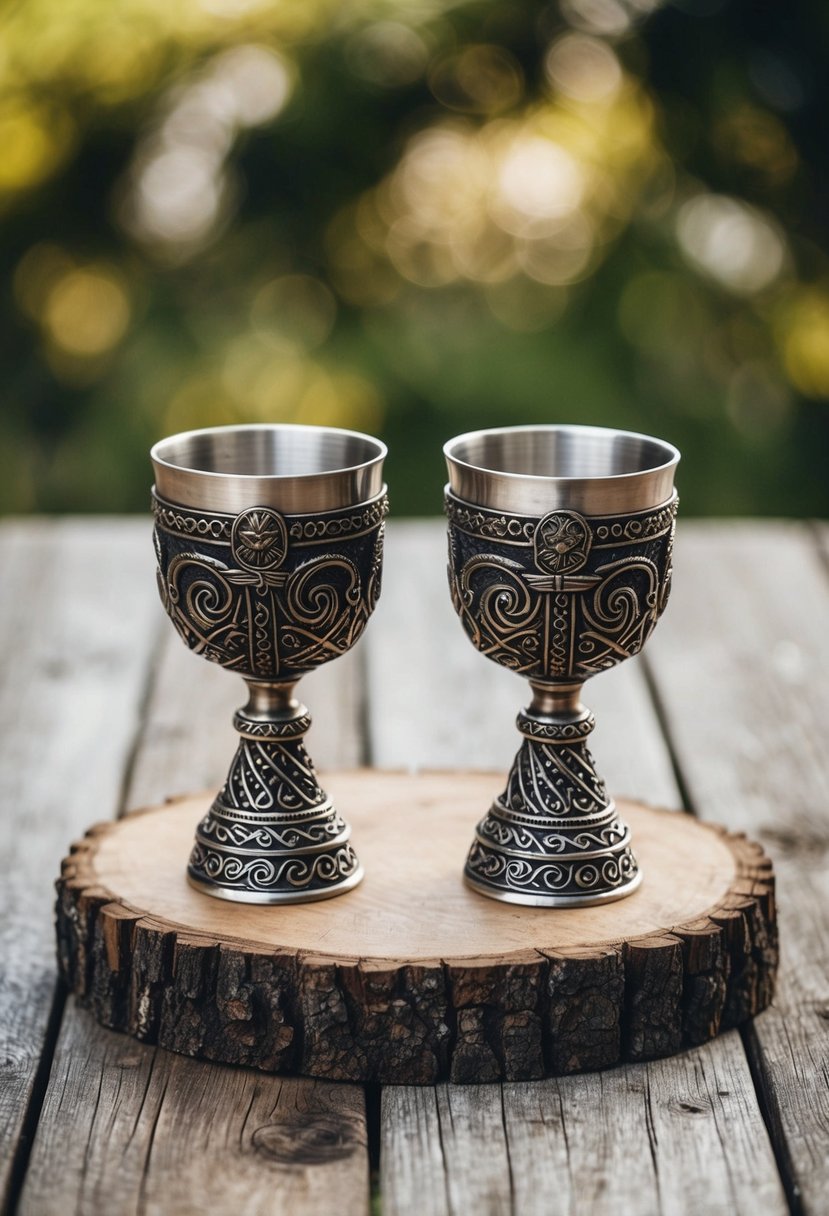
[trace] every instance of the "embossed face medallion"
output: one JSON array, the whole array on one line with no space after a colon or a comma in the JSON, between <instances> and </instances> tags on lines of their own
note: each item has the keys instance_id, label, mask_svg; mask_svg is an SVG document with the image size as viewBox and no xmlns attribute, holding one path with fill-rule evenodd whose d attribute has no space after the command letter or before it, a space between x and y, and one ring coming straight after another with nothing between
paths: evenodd
<instances>
[{"instance_id":1,"label":"embossed face medallion","mask_svg":"<svg viewBox=\"0 0 829 1216\"><path fill-rule=\"evenodd\" d=\"M256 507L244 511L237 516L233 524L231 539L232 553L239 565L248 570L260 571L277 568L284 560L287 552L288 542L286 525L281 515L268 507Z\"/></svg>"},{"instance_id":2,"label":"embossed face medallion","mask_svg":"<svg viewBox=\"0 0 829 1216\"><path fill-rule=\"evenodd\" d=\"M590 530L584 518L575 512L560 510L549 514L540 521L535 531L534 546L534 558L536 566L545 573L564 574L573 572L581 568L587 560L591 544Z\"/></svg>"}]
</instances>

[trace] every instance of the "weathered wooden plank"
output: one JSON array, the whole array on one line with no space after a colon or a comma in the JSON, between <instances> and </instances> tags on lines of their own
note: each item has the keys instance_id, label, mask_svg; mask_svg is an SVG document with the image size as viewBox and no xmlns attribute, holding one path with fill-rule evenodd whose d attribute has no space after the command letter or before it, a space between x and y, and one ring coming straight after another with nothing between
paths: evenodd
<instances>
[{"instance_id":1,"label":"weathered wooden plank","mask_svg":"<svg viewBox=\"0 0 829 1216\"><path fill-rule=\"evenodd\" d=\"M746 1085L745 1060L737 1033L732 1031L703 1048L644 1066L628 1066L620 1071L541 1083L540 1087L505 1086L506 1135L510 1153L515 1209L520 1212L583 1211L600 1216L618 1213L705 1213L710 1216L786 1211L779 1180L769 1159L768 1140L753 1090ZM546 1165L546 1177L532 1176L536 1157ZM556 1204L545 1206L543 1196L557 1191Z\"/></svg>"},{"instance_id":2,"label":"weathered wooden plank","mask_svg":"<svg viewBox=\"0 0 829 1216\"><path fill-rule=\"evenodd\" d=\"M22 1197L22 1211L33 1216L56 1216L68 1209L95 1216L125 1213L268 1212L301 1209L303 1213L364 1212L368 1204L368 1161L364 1099L359 1088L275 1077L201 1063L104 1031L72 1001L67 1006ZM236 744L229 715L245 696L243 681L190 654L160 614L163 640L125 798L130 808L176 793L206 789L221 782ZM360 749L361 660L357 651L314 674L300 690L312 704L316 722L308 742L322 769L355 762ZM229 966L223 979L232 1003L234 975ZM87 807L87 820L99 817ZM181 856L181 882L187 859Z\"/></svg>"},{"instance_id":3,"label":"weathered wooden plank","mask_svg":"<svg viewBox=\"0 0 829 1216\"><path fill-rule=\"evenodd\" d=\"M653 1213L702 1213L718 1216L786 1211L777 1177L768 1164L768 1141L753 1091L744 1087L744 1058L737 1032L730 1032L704 1049L644 1066L628 1066L608 1072L529 1083L387 1090L381 1132L388 1159L383 1165L384 1216L402 1216L425 1210L432 1216L458 1216L473 1211L493 1216L517 1212L524 1216L555 1216L583 1212L595 1216L649 1216Z\"/></svg>"},{"instance_id":4,"label":"weathered wooden plank","mask_svg":"<svg viewBox=\"0 0 829 1216\"><path fill-rule=\"evenodd\" d=\"M120 521L11 521L3 525L0 553L0 638L4 677L0 690L0 799L10 828L0 835L0 1062L0 1207L29 1147L21 1139L38 1099L36 1080L55 998L53 885L65 847L91 819L115 814L119 804L123 777L137 729L148 661L158 625L152 570L152 551L146 527Z\"/></svg>"},{"instance_id":5,"label":"weathered wooden plank","mask_svg":"<svg viewBox=\"0 0 829 1216\"><path fill-rule=\"evenodd\" d=\"M740 1038L731 1033L701 1049L672 1059L597 1074L516 1085L384 1090L381 1127L381 1189L384 1213L402 1216L414 1213L587 1212L665 1213L786 1211L785 1200ZM515 747L510 722L526 695L522 682L477 656L455 621L445 586L442 527L432 524L391 526L388 547L386 605L369 640L372 753L376 764L405 765L409 752L418 766L507 766ZM586 696L600 723L590 743L611 786L656 802L680 805L669 755L636 660L589 684ZM433 704L439 699L437 726L430 724Z\"/></svg>"},{"instance_id":6,"label":"weathered wooden plank","mask_svg":"<svg viewBox=\"0 0 829 1216\"><path fill-rule=\"evenodd\" d=\"M829 611L829 579L810 532L802 525L730 523L687 528L676 557L680 593L651 645L651 660L671 737L697 812L760 837L774 858L780 902L781 970L774 1005L754 1021L747 1038L762 1085L780 1157L790 1173L789 1185L805 1212L824 1213L829 1207L829 1009L829 763L826 746L826 724L829 719L829 652L825 641Z\"/></svg>"},{"instance_id":7,"label":"weathered wooden plank","mask_svg":"<svg viewBox=\"0 0 829 1216\"><path fill-rule=\"evenodd\" d=\"M182 1216L204 1212L269 1216L274 1212L296 1212L306 1216L328 1216L333 1211L359 1216L367 1210L368 1162L363 1097L360 1089L298 1079L268 1077L220 1065L203 1065L101 1029L87 1012L77 1010L66 1020L50 1081L49 1094L20 1208L21 1216L52 1216L69 1211L90 1216Z\"/></svg>"}]
</instances>

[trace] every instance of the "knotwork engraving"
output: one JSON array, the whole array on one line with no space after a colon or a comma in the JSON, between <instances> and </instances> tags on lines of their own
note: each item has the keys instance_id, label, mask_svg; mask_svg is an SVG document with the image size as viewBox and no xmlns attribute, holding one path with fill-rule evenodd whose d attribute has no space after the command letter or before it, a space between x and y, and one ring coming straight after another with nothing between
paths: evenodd
<instances>
[{"instance_id":1,"label":"knotwork engraving","mask_svg":"<svg viewBox=\"0 0 829 1216\"><path fill-rule=\"evenodd\" d=\"M264 680L295 679L347 651L361 635L379 597L386 496L369 510L333 513L313 519L302 517L298 525L270 508L258 507L241 512L230 524L230 548L223 539L227 532L214 517L203 530L196 512L183 517L180 532L170 530L177 513L168 504L158 504L155 536L161 599L175 626L190 649L249 678ZM329 551L319 545L320 536L329 537Z\"/></svg>"}]
</instances>

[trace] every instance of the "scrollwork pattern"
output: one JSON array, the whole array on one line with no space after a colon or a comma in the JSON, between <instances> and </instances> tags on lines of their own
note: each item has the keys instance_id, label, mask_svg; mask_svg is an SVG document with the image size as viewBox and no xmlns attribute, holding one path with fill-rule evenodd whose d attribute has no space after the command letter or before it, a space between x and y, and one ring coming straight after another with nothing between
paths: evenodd
<instances>
[{"instance_id":1,"label":"scrollwork pattern","mask_svg":"<svg viewBox=\"0 0 829 1216\"><path fill-rule=\"evenodd\" d=\"M659 615L659 572L655 563L645 558L634 558L620 561L600 568L602 580L591 594L583 597L580 605L584 620L576 644L575 660L571 659L575 674L586 676L598 673L639 652L655 626Z\"/></svg>"},{"instance_id":2,"label":"scrollwork pattern","mask_svg":"<svg viewBox=\"0 0 829 1216\"><path fill-rule=\"evenodd\" d=\"M482 653L519 674L526 674L538 665L540 646L537 624L541 603L524 580L522 565L505 557L475 554L452 580L453 604L470 639Z\"/></svg>"},{"instance_id":3,"label":"scrollwork pattern","mask_svg":"<svg viewBox=\"0 0 829 1216\"><path fill-rule=\"evenodd\" d=\"M636 862L630 849L626 848L618 854L597 861L514 858L503 852L491 850L477 840L471 849L467 862L467 872L473 880L484 880L487 884L506 892L522 892L546 896L550 895L581 897L594 895L600 897L630 882L637 872Z\"/></svg>"},{"instance_id":4,"label":"scrollwork pattern","mask_svg":"<svg viewBox=\"0 0 829 1216\"><path fill-rule=\"evenodd\" d=\"M185 513L157 500L155 542L159 568L159 589L164 607L184 641L194 651L249 678L264 680L293 680L348 650L362 634L379 597L386 497L363 508L316 517L283 518L268 508L253 508L232 519L228 528L219 528L216 518Z\"/></svg>"},{"instance_id":5,"label":"scrollwork pattern","mask_svg":"<svg viewBox=\"0 0 829 1216\"><path fill-rule=\"evenodd\" d=\"M346 824L333 809L325 816L306 825L270 820L258 823L250 818L236 819L225 808L220 812L214 808L200 823L198 831L203 842L208 841L237 850L260 852L282 851L330 844L347 833Z\"/></svg>"},{"instance_id":6,"label":"scrollwork pattern","mask_svg":"<svg viewBox=\"0 0 829 1216\"><path fill-rule=\"evenodd\" d=\"M583 830L572 832L534 829L518 824L506 822L495 814L491 814L480 824L479 833L483 838L504 849L521 852L533 852L541 854L562 854L572 852L589 852L602 851L614 848L625 838L626 832L617 819L605 826L591 831Z\"/></svg>"},{"instance_id":7,"label":"scrollwork pattern","mask_svg":"<svg viewBox=\"0 0 829 1216\"><path fill-rule=\"evenodd\" d=\"M545 682L584 680L641 651L666 604L670 581L675 500L648 516L617 520L618 540L598 543L611 527L567 512L554 512L535 523L531 536L544 541L519 547L510 533L500 546L491 540L492 528L476 523L476 531L466 531L478 511L448 496L450 524L449 576L453 605L470 640L484 655L522 675Z\"/></svg>"},{"instance_id":8,"label":"scrollwork pattern","mask_svg":"<svg viewBox=\"0 0 829 1216\"><path fill-rule=\"evenodd\" d=\"M274 890L303 890L312 887L322 888L340 883L354 874L360 866L353 848L348 844L332 852L305 857L301 855L274 859L260 856L249 858L218 852L199 842L194 848L190 864L191 870L217 884L264 893Z\"/></svg>"}]
</instances>

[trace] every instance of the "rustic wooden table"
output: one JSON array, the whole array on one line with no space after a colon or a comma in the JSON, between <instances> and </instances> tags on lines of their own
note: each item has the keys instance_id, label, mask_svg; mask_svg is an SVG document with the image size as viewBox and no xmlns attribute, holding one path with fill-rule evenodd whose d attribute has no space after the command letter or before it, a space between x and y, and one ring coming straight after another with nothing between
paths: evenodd
<instances>
[{"instance_id":1,"label":"rustic wooden table","mask_svg":"<svg viewBox=\"0 0 829 1216\"><path fill-rule=\"evenodd\" d=\"M587 698L599 717L594 749L613 788L707 817L758 836L776 859L783 963L775 1005L745 1029L668 1060L536 1083L381 1089L285 1078L189 1060L103 1030L58 987L54 959L51 886L66 846L93 821L220 781L233 745L230 712L242 693L240 682L186 653L157 603L148 523L143 520L7 521L0 529L0 635L4 675L0 699L0 750L6 827L0 839L0 1188L7 1209L32 1216L217 1213L438 1215L443 1213L728 1214L829 1212L829 868L829 755L825 731L829 716L827 535L802 524L681 522L673 600L644 657L592 682ZM384 594L365 638L351 654L305 680L302 693L314 709L313 752L319 767L506 768L517 741L510 724L525 695L521 680L482 661L463 636L446 594L442 523L394 523L389 530Z\"/></svg>"}]
</instances>

